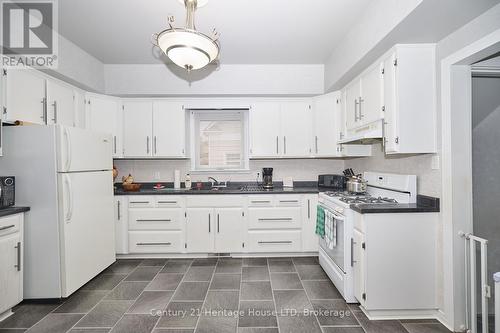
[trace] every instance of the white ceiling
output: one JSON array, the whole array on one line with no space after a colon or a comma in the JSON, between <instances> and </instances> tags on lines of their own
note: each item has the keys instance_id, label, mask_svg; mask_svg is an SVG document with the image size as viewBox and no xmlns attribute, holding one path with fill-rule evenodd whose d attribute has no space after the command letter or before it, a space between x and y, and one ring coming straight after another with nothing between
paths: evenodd
<instances>
[{"instance_id":1,"label":"white ceiling","mask_svg":"<svg viewBox=\"0 0 500 333\"><path fill-rule=\"evenodd\" d=\"M210 0L208 4L197 11L196 20L198 30L209 33L214 26L221 34L221 63L228 64L323 64L336 45L355 23L359 23L358 18L370 0ZM184 26L185 9L177 0L59 0L59 33L73 42L105 64L140 64L159 63L157 51L153 49L150 40L152 34L166 28L168 15L176 15L176 26Z\"/></svg>"}]
</instances>

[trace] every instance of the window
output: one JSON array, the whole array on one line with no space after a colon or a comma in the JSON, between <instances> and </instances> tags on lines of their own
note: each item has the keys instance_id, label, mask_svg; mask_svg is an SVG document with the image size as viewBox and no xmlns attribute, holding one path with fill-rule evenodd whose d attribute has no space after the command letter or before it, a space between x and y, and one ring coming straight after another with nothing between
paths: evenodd
<instances>
[{"instance_id":1,"label":"window","mask_svg":"<svg viewBox=\"0 0 500 333\"><path fill-rule=\"evenodd\" d=\"M233 111L227 111L203 110L201 111L192 111L193 123L194 154L192 161L195 171L209 171L240 170L248 169L248 155L246 149L246 112L237 110Z\"/></svg>"}]
</instances>

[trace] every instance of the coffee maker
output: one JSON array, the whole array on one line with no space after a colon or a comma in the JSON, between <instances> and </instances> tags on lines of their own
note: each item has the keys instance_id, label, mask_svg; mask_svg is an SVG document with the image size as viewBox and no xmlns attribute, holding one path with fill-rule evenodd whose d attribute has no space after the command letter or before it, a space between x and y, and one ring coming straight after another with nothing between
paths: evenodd
<instances>
[{"instance_id":1,"label":"coffee maker","mask_svg":"<svg viewBox=\"0 0 500 333\"><path fill-rule=\"evenodd\" d=\"M272 178L273 172L273 168L263 168L262 170L263 188L266 189L273 189L273 182Z\"/></svg>"}]
</instances>

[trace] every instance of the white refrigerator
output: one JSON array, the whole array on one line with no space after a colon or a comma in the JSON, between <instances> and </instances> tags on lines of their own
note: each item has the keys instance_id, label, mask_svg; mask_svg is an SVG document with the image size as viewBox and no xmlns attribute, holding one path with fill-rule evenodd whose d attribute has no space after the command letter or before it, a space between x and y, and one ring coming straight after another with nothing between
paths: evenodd
<instances>
[{"instance_id":1,"label":"white refrigerator","mask_svg":"<svg viewBox=\"0 0 500 333\"><path fill-rule=\"evenodd\" d=\"M0 169L2 174L16 176L16 205L32 207L25 220L24 281L24 299L64 298L70 295L115 261L112 162L112 140L111 135L80 129L56 125L54 126L24 126L4 128L4 155L0 160Z\"/></svg>"}]
</instances>

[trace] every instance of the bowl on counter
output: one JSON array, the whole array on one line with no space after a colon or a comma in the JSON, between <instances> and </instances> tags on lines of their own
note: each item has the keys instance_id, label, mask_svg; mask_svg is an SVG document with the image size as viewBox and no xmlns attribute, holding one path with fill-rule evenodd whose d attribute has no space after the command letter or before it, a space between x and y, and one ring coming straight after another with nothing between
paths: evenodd
<instances>
[{"instance_id":1,"label":"bowl on counter","mask_svg":"<svg viewBox=\"0 0 500 333\"><path fill-rule=\"evenodd\" d=\"M129 192L136 192L140 190L141 186L141 184L137 183L132 183L130 184L122 184L123 190Z\"/></svg>"}]
</instances>

